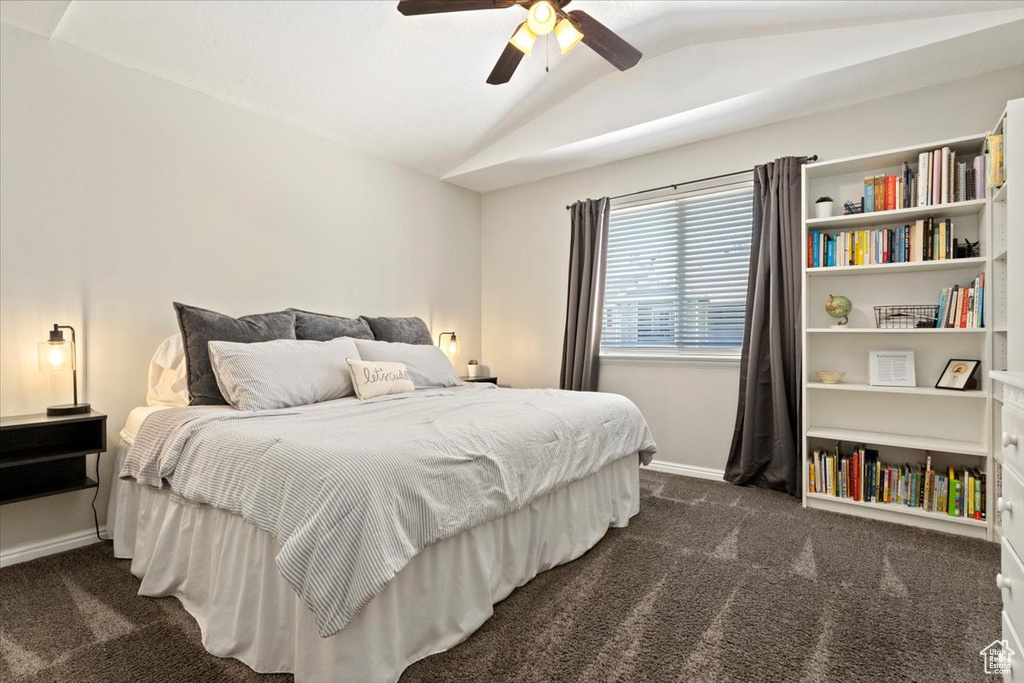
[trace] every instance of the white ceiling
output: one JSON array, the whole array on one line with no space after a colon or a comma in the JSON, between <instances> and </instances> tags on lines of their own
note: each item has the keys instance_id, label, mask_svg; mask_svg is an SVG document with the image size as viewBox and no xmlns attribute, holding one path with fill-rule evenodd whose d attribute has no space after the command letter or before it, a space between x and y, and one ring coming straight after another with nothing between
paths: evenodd
<instances>
[{"instance_id":1,"label":"white ceiling","mask_svg":"<svg viewBox=\"0 0 1024 683\"><path fill-rule=\"evenodd\" d=\"M325 137L470 188L484 191L831 107L1024 63L1024 2L957 2L627 1L575 0L568 9L583 9L644 51L644 61L621 74L582 45L564 57L553 48L547 74L542 49L523 61L509 85L489 86L484 80L524 12L518 8L412 17L399 15L396 0L351 2L170 2L2 0L0 20L314 132Z\"/></svg>"}]
</instances>

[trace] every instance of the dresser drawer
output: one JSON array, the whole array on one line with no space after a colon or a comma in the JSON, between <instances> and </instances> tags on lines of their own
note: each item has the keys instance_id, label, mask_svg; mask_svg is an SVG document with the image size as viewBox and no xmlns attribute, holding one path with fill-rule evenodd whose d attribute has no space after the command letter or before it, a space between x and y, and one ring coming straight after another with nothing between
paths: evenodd
<instances>
[{"instance_id":1,"label":"dresser drawer","mask_svg":"<svg viewBox=\"0 0 1024 683\"><path fill-rule=\"evenodd\" d=\"M1024 566L1004 534L1002 543L1001 562L1001 570L997 582L1004 585L1000 589L1003 604L1003 608L1015 630L1019 633L1024 629Z\"/></svg>"},{"instance_id":2,"label":"dresser drawer","mask_svg":"<svg viewBox=\"0 0 1024 683\"><path fill-rule=\"evenodd\" d=\"M1003 678L1003 683L1024 683L1024 647L1021 642L1020 638L1015 630L1009 622L1007 615L1004 611L1002 617L1002 638L1013 652L1009 657L1010 670Z\"/></svg>"},{"instance_id":3,"label":"dresser drawer","mask_svg":"<svg viewBox=\"0 0 1024 683\"><path fill-rule=\"evenodd\" d=\"M1011 467L1019 474L1024 474L1024 423L1024 410L1012 405L1004 405L1001 412L1002 426L1002 431L1000 435L1002 457L1004 465Z\"/></svg>"},{"instance_id":4,"label":"dresser drawer","mask_svg":"<svg viewBox=\"0 0 1024 683\"><path fill-rule=\"evenodd\" d=\"M1001 493L996 502L997 513L1002 506L1000 517L1003 538L1007 540L1019 557L1024 556L1024 483L1018 473L1011 468L1003 467L1001 479ZM1024 589L1020 593L1024 599Z\"/></svg>"}]
</instances>

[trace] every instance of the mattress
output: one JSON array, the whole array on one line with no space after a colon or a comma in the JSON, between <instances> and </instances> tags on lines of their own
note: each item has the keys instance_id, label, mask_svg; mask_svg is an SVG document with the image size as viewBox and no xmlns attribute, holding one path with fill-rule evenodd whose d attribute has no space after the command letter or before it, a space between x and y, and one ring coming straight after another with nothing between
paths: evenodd
<instances>
[{"instance_id":1,"label":"mattress","mask_svg":"<svg viewBox=\"0 0 1024 683\"><path fill-rule=\"evenodd\" d=\"M276 565L316 617L323 637L338 633L417 553L437 542L514 511L629 454L649 458L656 448L641 413L627 398L613 394L469 385L461 387L430 389L365 401L344 399L267 411L239 411L229 407L199 406L161 411L147 417L120 473L156 488L167 488L187 500L234 513L281 542Z\"/></svg>"}]
</instances>

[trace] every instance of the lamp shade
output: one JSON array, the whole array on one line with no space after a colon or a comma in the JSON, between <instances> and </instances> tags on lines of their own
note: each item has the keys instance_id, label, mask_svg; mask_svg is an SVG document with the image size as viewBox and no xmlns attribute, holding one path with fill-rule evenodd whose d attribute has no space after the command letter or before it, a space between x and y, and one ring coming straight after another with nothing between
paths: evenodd
<instances>
[{"instance_id":1,"label":"lamp shade","mask_svg":"<svg viewBox=\"0 0 1024 683\"><path fill-rule=\"evenodd\" d=\"M528 14L527 23L534 34L538 36L547 34L551 32L555 26L557 15L553 7L548 0L540 0L531 4Z\"/></svg>"},{"instance_id":2,"label":"lamp shade","mask_svg":"<svg viewBox=\"0 0 1024 683\"><path fill-rule=\"evenodd\" d=\"M509 42L527 56L531 56L533 46L536 40L537 36L524 21Z\"/></svg>"},{"instance_id":3,"label":"lamp shade","mask_svg":"<svg viewBox=\"0 0 1024 683\"><path fill-rule=\"evenodd\" d=\"M38 354L39 370L43 372L60 372L72 370L72 360L74 353L71 342L64 340L55 342L47 341L38 344Z\"/></svg>"},{"instance_id":4,"label":"lamp shade","mask_svg":"<svg viewBox=\"0 0 1024 683\"><path fill-rule=\"evenodd\" d=\"M572 23L567 17L558 22L554 29L554 33L560 47L561 53L565 54L578 44L584 36Z\"/></svg>"},{"instance_id":5,"label":"lamp shade","mask_svg":"<svg viewBox=\"0 0 1024 683\"><path fill-rule=\"evenodd\" d=\"M458 350L458 344L456 335L452 332L449 343L448 349L449 355L453 356L457 354Z\"/></svg>"}]
</instances>

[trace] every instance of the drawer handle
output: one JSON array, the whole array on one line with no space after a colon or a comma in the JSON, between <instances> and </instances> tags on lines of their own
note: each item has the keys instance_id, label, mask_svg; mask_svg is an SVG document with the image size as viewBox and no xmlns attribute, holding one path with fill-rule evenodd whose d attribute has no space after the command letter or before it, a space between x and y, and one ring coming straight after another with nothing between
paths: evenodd
<instances>
[{"instance_id":1,"label":"drawer handle","mask_svg":"<svg viewBox=\"0 0 1024 683\"><path fill-rule=\"evenodd\" d=\"M1008 432L1003 431L1001 439L1002 446L1007 448L1018 444L1018 440L1016 435L1012 435Z\"/></svg>"},{"instance_id":2,"label":"drawer handle","mask_svg":"<svg viewBox=\"0 0 1024 683\"><path fill-rule=\"evenodd\" d=\"M1011 580L1005 577L1001 573L996 575L996 584L999 589L1002 590L1004 589L1008 591L1011 590L1012 583Z\"/></svg>"},{"instance_id":3,"label":"drawer handle","mask_svg":"<svg viewBox=\"0 0 1024 683\"><path fill-rule=\"evenodd\" d=\"M1012 514L1013 508L1013 503L1010 501L1006 501L1003 497L998 497L996 503L996 507L997 511L1009 514Z\"/></svg>"}]
</instances>

